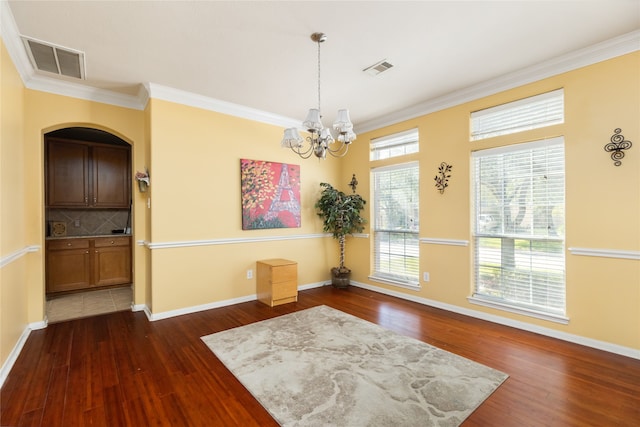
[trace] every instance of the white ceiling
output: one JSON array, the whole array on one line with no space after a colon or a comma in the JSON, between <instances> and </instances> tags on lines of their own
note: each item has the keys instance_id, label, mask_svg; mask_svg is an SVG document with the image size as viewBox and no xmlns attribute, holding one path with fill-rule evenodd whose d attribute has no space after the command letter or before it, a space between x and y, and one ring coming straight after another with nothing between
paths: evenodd
<instances>
[{"instance_id":1,"label":"white ceiling","mask_svg":"<svg viewBox=\"0 0 640 427\"><path fill-rule=\"evenodd\" d=\"M16 33L85 52L87 79L80 84L109 91L115 95L137 96L142 85L171 88L297 120L303 120L308 108L317 106L317 45L309 39L312 32L321 31L328 35L328 41L322 44L322 108L327 124L333 121L337 108L349 108L358 133L358 125L369 128L405 117L444 97L500 81L514 84L522 81L526 73L545 63L570 63L576 52L631 33L637 45L640 26L640 0L551 1L147 1L8 1ZM376 77L363 73L363 69L384 59L392 63L394 68ZM35 73L41 84L51 77ZM7 45L8 29L3 28L3 37Z\"/></svg>"}]
</instances>

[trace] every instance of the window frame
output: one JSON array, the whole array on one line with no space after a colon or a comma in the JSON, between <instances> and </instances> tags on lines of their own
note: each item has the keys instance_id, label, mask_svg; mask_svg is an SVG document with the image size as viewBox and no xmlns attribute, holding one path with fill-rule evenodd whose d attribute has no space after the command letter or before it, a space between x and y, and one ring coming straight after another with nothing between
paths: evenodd
<instances>
[{"instance_id":1,"label":"window frame","mask_svg":"<svg viewBox=\"0 0 640 427\"><path fill-rule=\"evenodd\" d=\"M566 187L565 146L563 136L542 140L474 151L471 156L472 196L473 215L472 220L473 252L473 291L468 300L473 303L538 318L566 324L569 320L566 313ZM528 234L514 230L505 230L505 225L502 219L498 222L501 230L487 232L485 224L480 224L485 211L480 210L478 199L481 185L478 175L478 159L520 153L531 152L532 160L534 150L546 149L544 158L548 159L549 147L561 147L562 153L560 157L562 162L561 174L555 171L553 177L561 180L561 185L555 183L552 190L562 189L560 210L562 214L559 228L562 233L558 236L551 234L549 224L545 235L535 231L535 217L534 208L530 209L531 230ZM516 277L525 271L531 281L530 288L534 301L541 293L544 288L549 292L559 291L558 283L561 283L562 299L562 309L554 309L549 305L545 308L539 304L517 301L518 297L512 299L491 295L486 291L480 291L480 276L490 270L499 275L497 293L505 293L510 286L516 293L526 289L521 279L506 280L503 275ZM499 249L505 244L513 246L513 261L516 257L515 241L521 241L519 257L529 257L529 271L511 264L504 259L504 249L500 249L499 266L490 267L487 263L481 265L480 240L499 239ZM555 191L552 195L546 194L545 204L539 204L541 199L531 200L531 206L549 206L550 199L559 197ZM547 267L544 274L550 277L555 277L555 281L551 279L546 284L535 282L535 277L540 278L541 267ZM545 181L553 173L545 168L544 177ZM524 175L532 180L538 175L532 172ZM498 211L508 205L498 204ZM561 261L561 271L554 263ZM529 253L526 249L527 240L529 244ZM557 281L561 272L561 282ZM483 250L487 251L489 246L485 246ZM552 230L557 234L557 227ZM547 189L546 183L543 187Z\"/></svg>"},{"instance_id":2,"label":"window frame","mask_svg":"<svg viewBox=\"0 0 640 427\"><path fill-rule=\"evenodd\" d=\"M564 111L564 89L560 88L551 91L480 110L475 111L470 114L469 129L470 133L469 137L471 142L484 140L484 139L507 135L564 123L565 116Z\"/></svg>"},{"instance_id":3,"label":"window frame","mask_svg":"<svg viewBox=\"0 0 640 427\"><path fill-rule=\"evenodd\" d=\"M372 139L370 143L370 161L376 161L392 159L417 153L419 152L419 132L417 128L413 128L408 130L377 138ZM398 150L394 152L393 148L402 148L402 151Z\"/></svg>"},{"instance_id":4,"label":"window frame","mask_svg":"<svg viewBox=\"0 0 640 427\"><path fill-rule=\"evenodd\" d=\"M419 182L420 172L418 161L406 161L383 166L371 168L371 176L373 199L371 233L373 234L372 253L373 262L370 280L401 287L413 289L420 289L420 251L419 230L420 186ZM379 202L376 174L401 170L409 170L413 169L416 174L416 182L415 193L416 201L412 203L416 211L413 217L417 219L417 224L414 231L409 227L402 229L389 229L382 227L379 223ZM404 249L399 252L387 252L387 262L392 263L392 258L402 258L403 271L394 273L390 264L388 270L383 270L380 265L385 262L379 257L383 254L378 245L381 243L380 238L384 235L388 236L387 242L391 245L393 234L400 235ZM414 275L407 275L408 263L415 263L417 270ZM410 246L405 245L409 241ZM413 253L410 248L415 249ZM412 238L407 239L408 235Z\"/></svg>"}]
</instances>

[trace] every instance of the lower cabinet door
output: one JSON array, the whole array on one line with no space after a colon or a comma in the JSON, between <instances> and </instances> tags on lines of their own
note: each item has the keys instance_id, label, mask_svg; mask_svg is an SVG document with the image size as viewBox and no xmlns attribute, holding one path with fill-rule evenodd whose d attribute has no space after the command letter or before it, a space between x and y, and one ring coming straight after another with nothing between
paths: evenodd
<instances>
[{"instance_id":1,"label":"lower cabinet door","mask_svg":"<svg viewBox=\"0 0 640 427\"><path fill-rule=\"evenodd\" d=\"M114 246L112 247L96 247L94 255L94 287L130 283L131 281L131 259L129 246Z\"/></svg>"},{"instance_id":2,"label":"lower cabinet door","mask_svg":"<svg viewBox=\"0 0 640 427\"><path fill-rule=\"evenodd\" d=\"M46 271L47 277L46 282L47 288L47 292L59 292L75 290L87 288L91 285L91 256L89 248L81 249L52 250L47 252L47 267Z\"/></svg>"}]
</instances>

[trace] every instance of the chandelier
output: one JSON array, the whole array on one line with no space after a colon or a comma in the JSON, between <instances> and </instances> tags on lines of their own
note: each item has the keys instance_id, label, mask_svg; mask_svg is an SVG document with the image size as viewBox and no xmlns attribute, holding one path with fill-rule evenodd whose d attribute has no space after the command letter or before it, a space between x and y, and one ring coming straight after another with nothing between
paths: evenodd
<instances>
[{"instance_id":1,"label":"chandelier","mask_svg":"<svg viewBox=\"0 0 640 427\"><path fill-rule=\"evenodd\" d=\"M312 154L321 159L325 159L328 152L332 157L341 157L346 154L350 143L356 139L356 135L353 131L353 125L350 119L348 110L344 109L338 110L337 119L333 124L333 128L337 133L337 139L340 145L336 147L331 146L336 142L329 128L325 128L321 121L322 116L320 110L321 93L320 88L320 44L327 40L327 36L323 33L313 33L310 38L317 43L318 49L318 107L310 109L304 122L302 127L310 134L305 138L301 137L297 128L289 128L284 131L284 136L281 142L282 147L289 148L301 157L305 159L309 158ZM305 144L305 139L308 144Z\"/></svg>"}]
</instances>

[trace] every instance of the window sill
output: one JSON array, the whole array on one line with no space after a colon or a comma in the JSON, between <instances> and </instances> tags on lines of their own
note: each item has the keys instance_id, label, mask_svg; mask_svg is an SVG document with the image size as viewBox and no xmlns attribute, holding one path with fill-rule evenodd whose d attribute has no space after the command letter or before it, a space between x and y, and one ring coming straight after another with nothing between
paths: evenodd
<instances>
[{"instance_id":1,"label":"window sill","mask_svg":"<svg viewBox=\"0 0 640 427\"><path fill-rule=\"evenodd\" d=\"M413 283L390 279L377 276L369 276L368 279L372 281L380 283L399 287L417 291L421 289L420 283Z\"/></svg>"},{"instance_id":2,"label":"window sill","mask_svg":"<svg viewBox=\"0 0 640 427\"><path fill-rule=\"evenodd\" d=\"M470 303L478 305L497 309L509 312L527 316L553 322L563 324L569 324L569 318L565 316L549 313L542 312L534 310L511 305L493 300L486 299L480 296L475 295L467 297L467 298Z\"/></svg>"}]
</instances>

